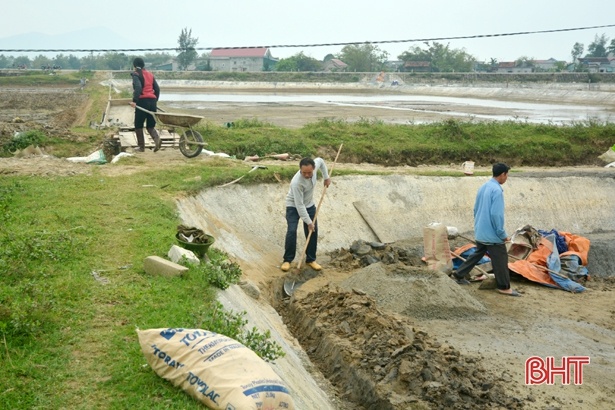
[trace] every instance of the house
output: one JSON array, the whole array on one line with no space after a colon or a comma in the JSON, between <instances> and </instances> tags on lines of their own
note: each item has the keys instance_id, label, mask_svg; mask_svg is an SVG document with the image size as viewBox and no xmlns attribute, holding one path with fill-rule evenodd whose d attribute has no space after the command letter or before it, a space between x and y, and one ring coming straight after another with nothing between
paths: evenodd
<instances>
[{"instance_id":1,"label":"house","mask_svg":"<svg viewBox=\"0 0 615 410\"><path fill-rule=\"evenodd\" d=\"M164 63L153 67L154 70L161 71L180 71L179 63L178 63L176 59L174 59ZM193 71L197 68L196 67L194 63L193 63L188 66L186 70L189 71Z\"/></svg>"},{"instance_id":2,"label":"house","mask_svg":"<svg viewBox=\"0 0 615 410\"><path fill-rule=\"evenodd\" d=\"M516 74L521 73L531 73L533 70L531 66L523 64L518 66L516 62L501 62L498 64L497 71L499 73L512 73Z\"/></svg>"},{"instance_id":3,"label":"house","mask_svg":"<svg viewBox=\"0 0 615 410\"><path fill-rule=\"evenodd\" d=\"M588 72L593 73L610 73L615 72L615 57L586 57L584 58L578 58L578 64L583 66Z\"/></svg>"},{"instance_id":4,"label":"house","mask_svg":"<svg viewBox=\"0 0 615 410\"><path fill-rule=\"evenodd\" d=\"M328 72L335 72L346 71L348 67L348 65L339 59L331 58L323 63L323 71Z\"/></svg>"},{"instance_id":5,"label":"house","mask_svg":"<svg viewBox=\"0 0 615 410\"><path fill-rule=\"evenodd\" d=\"M170 61L163 64L161 64L155 67L154 69L160 71L173 71L174 69L177 70L177 64L172 61Z\"/></svg>"},{"instance_id":6,"label":"house","mask_svg":"<svg viewBox=\"0 0 615 410\"><path fill-rule=\"evenodd\" d=\"M431 66L431 62L429 61L406 61L403 66L403 71L406 72L430 72L432 71Z\"/></svg>"},{"instance_id":7,"label":"house","mask_svg":"<svg viewBox=\"0 0 615 410\"><path fill-rule=\"evenodd\" d=\"M563 63L560 65L565 66L566 63L563 61L559 61L553 58L549 58L548 60L533 60L532 62L536 71L555 71L557 68L558 63Z\"/></svg>"},{"instance_id":8,"label":"house","mask_svg":"<svg viewBox=\"0 0 615 410\"><path fill-rule=\"evenodd\" d=\"M209 59L209 64L212 71L248 72L269 71L274 67L278 60L272 57L269 49L264 47L256 48L220 48L212 50Z\"/></svg>"},{"instance_id":9,"label":"house","mask_svg":"<svg viewBox=\"0 0 615 410\"><path fill-rule=\"evenodd\" d=\"M401 71L403 68L404 62L400 60L387 60L389 61L385 61L384 65L387 71L396 72Z\"/></svg>"}]
</instances>

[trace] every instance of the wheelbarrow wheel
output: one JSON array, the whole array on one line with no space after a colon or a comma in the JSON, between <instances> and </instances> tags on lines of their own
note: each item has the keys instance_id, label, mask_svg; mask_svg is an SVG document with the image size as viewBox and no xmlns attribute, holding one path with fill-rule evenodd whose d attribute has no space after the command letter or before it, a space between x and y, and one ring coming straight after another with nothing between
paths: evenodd
<instances>
[{"instance_id":1,"label":"wheelbarrow wheel","mask_svg":"<svg viewBox=\"0 0 615 410\"><path fill-rule=\"evenodd\" d=\"M202 152L203 148L203 138L199 132L192 130L186 130L182 135L180 139L179 146L181 152L184 156L188 158L192 158L198 156Z\"/></svg>"}]
</instances>

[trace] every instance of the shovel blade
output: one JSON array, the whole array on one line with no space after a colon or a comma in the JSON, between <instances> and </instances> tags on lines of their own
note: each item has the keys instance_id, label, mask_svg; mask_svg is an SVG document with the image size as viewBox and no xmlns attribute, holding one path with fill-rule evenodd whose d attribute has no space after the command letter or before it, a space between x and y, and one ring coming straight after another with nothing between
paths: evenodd
<instances>
[{"instance_id":1,"label":"shovel blade","mask_svg":"<svg viewBox=\"0 0 615 410\"><path fill-rule=\"evenodd\" d=\"M283 288L284 294L289 297L293 295L296 289L300 287L304 282L303 281L299 281L292 279L287 279L284 281Z\"/></svg>"}]
</instances>

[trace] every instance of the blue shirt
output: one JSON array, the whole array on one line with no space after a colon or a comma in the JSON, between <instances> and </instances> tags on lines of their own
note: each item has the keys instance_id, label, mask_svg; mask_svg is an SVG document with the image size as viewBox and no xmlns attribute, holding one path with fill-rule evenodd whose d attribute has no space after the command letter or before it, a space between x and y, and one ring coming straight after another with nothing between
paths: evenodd
<instances>
[{"instance_id":1,"label":"blue shirt","mask_svg":"<svg viewBox=\"0 0 615 410\"><path fill-rule=\"evenodd\" d=\"M493 178L480 187L477 194L474 207L474 223L475 237L476 241L487 244L496 244L503 243L508 236L504 228L504 204L503 189L497 180Z\"/></svg>"}]
</instances>

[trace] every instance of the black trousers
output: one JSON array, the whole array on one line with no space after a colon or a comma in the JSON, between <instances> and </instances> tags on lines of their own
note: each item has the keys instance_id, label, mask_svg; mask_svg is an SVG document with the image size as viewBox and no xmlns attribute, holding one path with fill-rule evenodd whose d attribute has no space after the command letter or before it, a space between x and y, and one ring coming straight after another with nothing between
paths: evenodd
<instances>
[{"instance_id":1,"label":"black trousers","mask_svg":"<svg viewBox=\"0 0 615 410\"><path fill-rule=\"evenodd\" d=\"M134 125L136 129L143 128L145 123L147 128L154 128L156 125L156 121L153 115L143 111L135 108L135 120ZM156 112L157 108L157 101L154 99L139 99L137 103L138 106L148 110L149 111Z\"/></svg>"},{"instance_id":2,"label":"black trousers","mask_svg":"<svg viewBox=\"0 0 615 410\"><path fill-rule=\"evenodd\" d=\"M491 260L497 288L501 290L506 290L510 288L510 275L508 267L508 255L505 244L487 244L476 242L476 251L467 258L465 262L456 270L455 276L460 279L466 277L474 267L482 258L487 252Z\"/></svg>"},{"instance_id":3,"label":"black trousers","mask_svg":"<svg viewBox=\"0 0 615 410\"><path fill-rule=\"evenodd\" d=\"M287 207L286 209L287 231L285 239L285 250L283 258L284 262L292 262L296 255L297 233L298 226L300 219L298 211L295 207ZM316 260L317 242L318 231L316 222L314 231L311 236L306 252L306 262L308 263ZM316 206L311 206L313 207L306 208L309 216L313 220L316 210ZM307 238L309 232L308 225L303 222L303 226L305 237Z\"/></svg>"}]
</instances>

